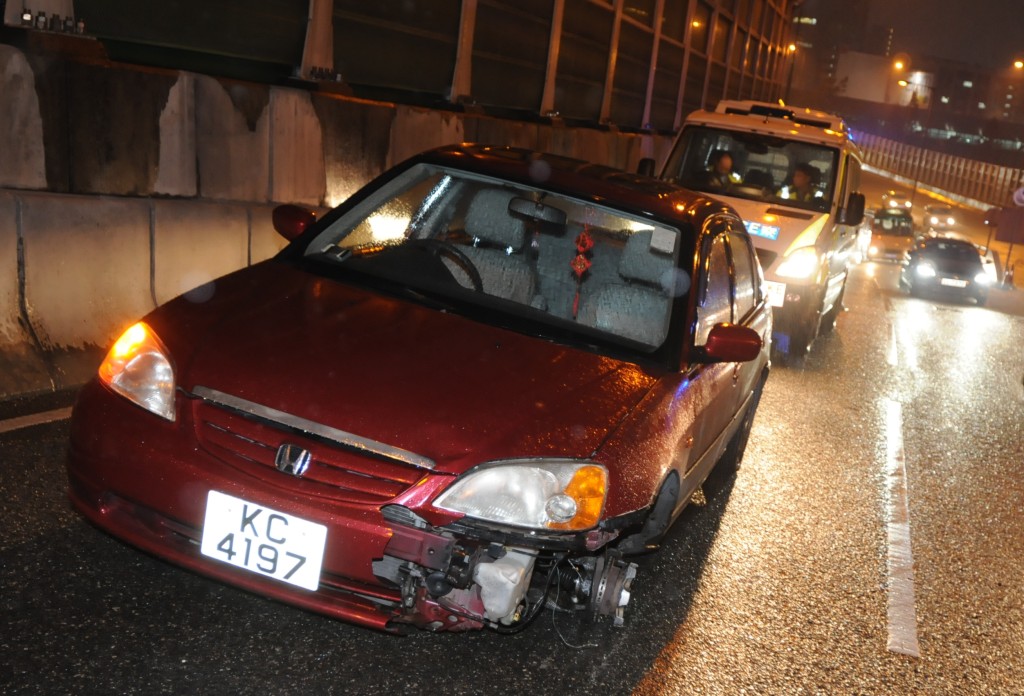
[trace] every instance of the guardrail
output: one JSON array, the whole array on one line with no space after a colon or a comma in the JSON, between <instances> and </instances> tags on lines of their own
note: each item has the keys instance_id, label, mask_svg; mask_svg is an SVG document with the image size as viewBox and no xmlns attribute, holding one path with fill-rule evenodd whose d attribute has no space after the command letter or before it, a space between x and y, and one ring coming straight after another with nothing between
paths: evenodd
<instances>
[{"instance_id":1,"label":"guardrail","mask_svg":"<svg viewBox=\"0 0 1024 696\"><path fill-rule=\"evenodd\" d=\"M994 207L1010 206L1013 192L1024 184L1024 169L1008 167L959 157L911 145L863 132L854 132L854 138L864 153L866 164L879 170L886 171L922 186L940 191L957 202L983 210Z\"/></svg>"}]
</instances>

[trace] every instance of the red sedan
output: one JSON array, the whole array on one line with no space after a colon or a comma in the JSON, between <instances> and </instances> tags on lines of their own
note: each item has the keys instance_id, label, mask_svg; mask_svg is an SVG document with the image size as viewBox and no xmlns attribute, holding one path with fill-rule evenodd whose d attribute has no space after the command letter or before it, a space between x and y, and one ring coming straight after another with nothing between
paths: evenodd
<instances>
[{"instance_id":1,"label":"red sedan","mask_svg":"<svg viewBox=\"0 0 1024 696\"><path fill-rule=\"evenodd\" d=\"M637 569L629 556L653 549L714 467L739 465L767 372L771 317L754 251L742 222L729 207L672 185L584 162L510 148L464 145L427 152L387 172L320 220L292 205L275 210L275 226L292 241L276 258L232 274L158 308L119 338L74 407L68 470L71 501L84 516L113 535L172 562L251 591L360 624L396 632L411 625L434 630L519 630L545 607L579 608L621 624Z\"/></svg>"}]
</instances>

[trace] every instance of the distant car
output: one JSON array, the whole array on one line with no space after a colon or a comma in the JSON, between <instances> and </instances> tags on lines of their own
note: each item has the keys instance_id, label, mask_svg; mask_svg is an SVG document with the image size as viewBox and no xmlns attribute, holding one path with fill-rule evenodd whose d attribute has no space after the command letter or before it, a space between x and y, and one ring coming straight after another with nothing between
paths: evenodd
<instances>
[{"instance_id":1,"label":"distant car","mask_svg":"<svg viewBox=\"0 0 1024 696\"><path fill-rule=\"evenodd\" d=\"M923 221L926 228L930 230L937 231L949 230L955 227L957 223L954 210L952 207L945 205L926 205L924 209Z\"/></svg>"},{"instance_id":2,"label":"distant car","mask_svg":"<svg viewBox=\"0 0 1024 696\"><path fill-rule=\"evenodd\" d=\"M929 295L974 299L978 305L985 305L992 281L989 273L984 266L977 247L969 241L945 237L929 237L921 241L910 250L901 270L900 285L915 296Z\"/></svg>"},{"instance_id":3,"label":"distant car","mask_svg":"<svg viewBox=\"0 0 1024 696\"><path fill-rule=\"evenodd\" d=\"M638 567L629 558L654 550L716 465L728 474L741 460L768 370L772 316L754 249L742 219L727 205L679 186L572 159L506 147L459 145L424 153L385 173L321 219L294 205L275 209L275 227L292 242L275 258L216 280L201 303L185 295L160 307L123 333L79 397L72 416L68 473L72 504L100 528L159 557L245 589L347 621L383 630L519 630L547 607L621 623Z\"/></svg>"},{"instance_id":4,"label":"distant car","mask_svg":"<svg viewBox=\"0 0 1024 696\"><path fill-rule=\"evenodd\" d=\"M875 211L871 224L871 235L867 251L867 259L875 261L902 261L907 251L914 245L914 224L912 216L908 210L900 208L882 208Z\"/></svg>"},{"instance_id":5,"label":"distant car","mask_svg":"<svg viewBox=\"0 0 1024 696\"><path fill-rule=\"evenodd\" d=\"M912 202L909 195L894 190L890 190L883 195L883 203L885 208L893 208L908 209L912 208Z\"/></svg>"}]
</instances>

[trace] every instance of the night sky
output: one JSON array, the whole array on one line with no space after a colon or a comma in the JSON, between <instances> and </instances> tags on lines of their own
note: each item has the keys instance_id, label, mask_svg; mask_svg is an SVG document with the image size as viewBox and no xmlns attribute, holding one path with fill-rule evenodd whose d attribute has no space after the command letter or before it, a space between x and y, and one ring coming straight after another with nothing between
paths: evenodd
<instances>
[{"instance_id":1,"label":"night sky","mask_svg":"<svg viewBox=\"0 0 1024 696\"><path fill-rule=\"evenodd\" d=\"M994 69L1009 67L1015 58L1024 58L1024 0L873 0L869 24L894 27L894 51L945 58Z\"/></svg>"}]
</instances>

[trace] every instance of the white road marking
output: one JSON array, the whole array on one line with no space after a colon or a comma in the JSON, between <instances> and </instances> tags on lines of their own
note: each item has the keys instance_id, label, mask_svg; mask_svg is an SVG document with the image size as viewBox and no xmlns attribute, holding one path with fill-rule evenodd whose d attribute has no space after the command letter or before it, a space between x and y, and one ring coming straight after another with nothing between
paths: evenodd
<instances>
[{"instance_id":1,"label":"white road marking","mask_svg":"<svg viewBox=\"0 0 1024 696\"><path fill-rule=\"evenodd\" d=\"M914 579L906 469L903 442L901 405L898 401L886 399L886 424L887 454L885 472L885 494L886 502L888 593L887 597L888 639L887 650L915 657L921 657L917 636L917 624L915 604Z\"/></svg>"},{"instance_id":2,"label":"white road marking","mask_svg":"<svg viewBox=\"0 0 1024 696\"><path fill-rule=\"evenodd\" d=\"M895 324L891 323L889 325L889 348L887 354L887 362L890 366L894 367L898 366L898 343Z\"/></svg>"},{"instance_id":3,"label":"white road marking","mask_svg":"<svg viewBox=\"0 0 1024 696\"><path fill-rule=\"evenodd\" d=\"M71 415L72 407L65 407L67 408L58 409L0 421L0 434L9 432L41 424L67 419Z\"/></svg>"}]
</instances>

